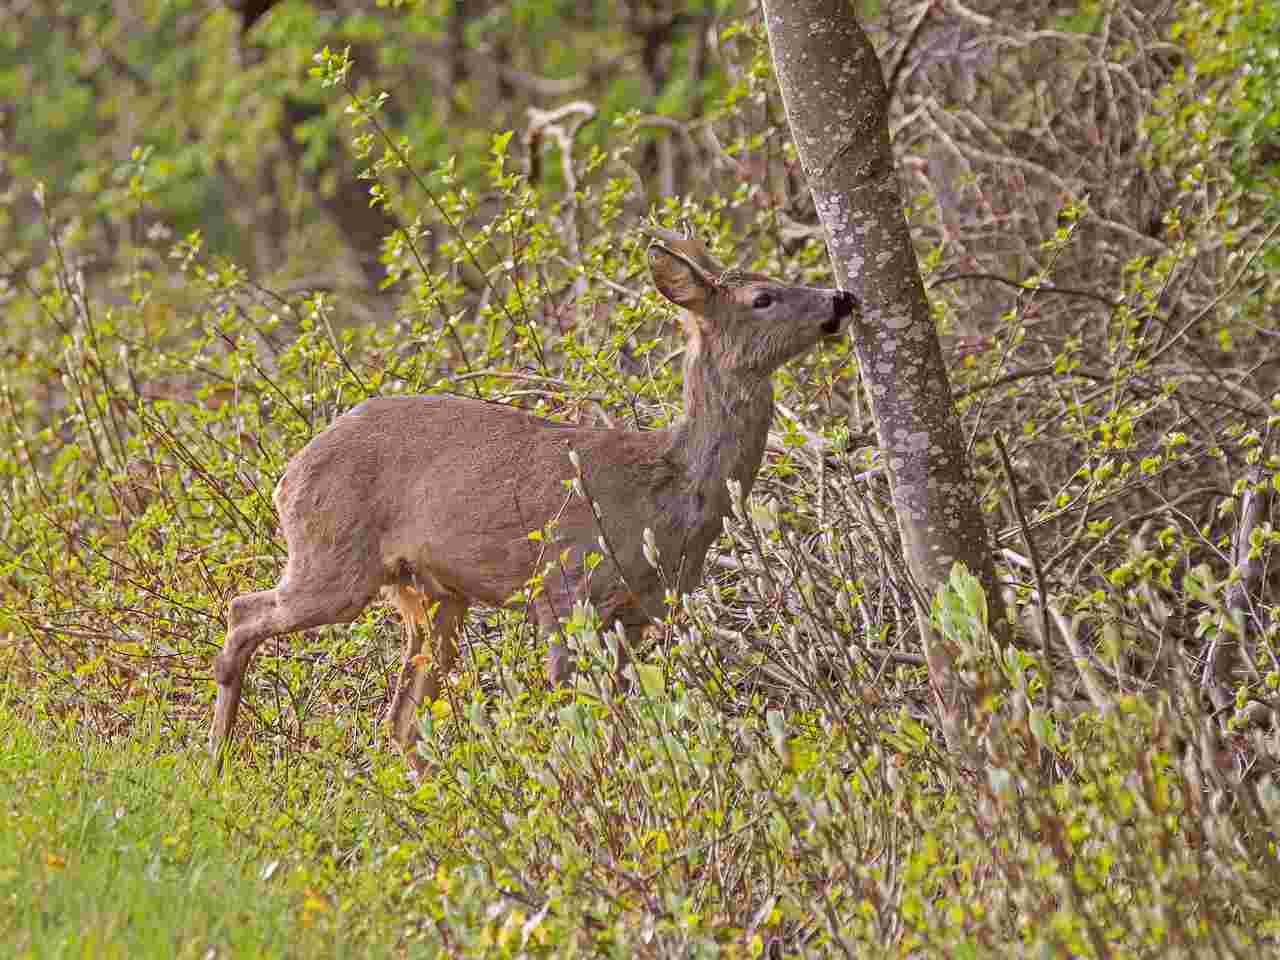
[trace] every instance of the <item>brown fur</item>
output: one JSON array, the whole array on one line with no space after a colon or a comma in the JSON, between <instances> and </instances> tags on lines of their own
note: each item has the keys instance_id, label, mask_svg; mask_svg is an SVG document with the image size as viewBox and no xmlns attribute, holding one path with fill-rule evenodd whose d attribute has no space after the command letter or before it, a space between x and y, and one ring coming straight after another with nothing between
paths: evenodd
<instances>
[{"instance_id":1,"label":"brown fur","mask_svg":"<svg viewBox=\"0 0 1280 960\"><path fill-rule=\"evenodd\" d=\"M533 614L547 633L581 600L590 599L606 621L618 620L631 636L663 611L664 581L684 592L700 582L704 557L730 508L727 480L735 479L748 494L760 465L773 410L771 372L837 329L855 308L851 294L788 285L753 275L727 274L697 242L661 232L648 255L657 289L686 310L685 416L669 429L646 432L558 424L504 405L446 396L383 397L367 400L334 422L293 458L276 489L275 500L290 557L276 588L237 597L231 602L226 643L213 668L219 687L210 744L218 758L237 714L245 670L255 650L269 636L353 619L383 590L397 604L405 623L404 663L387 718L395 738L412 761L416 707L437 697L440 683L456 657L456 639L469 604L501 605L524 587L531 575L550 565ZM561 683L570 671L568 652L554 643L549 657L552 680ZM565 485L577 475L569 453L576 452L587 494L594 500L604 529L589 503ZM588 577L584 563L603 535L612 553ZM645 560L642 534L649 527L659 551L663 576ZM543 544L529 539L529 533L551 525L555 535ZM433 667L421 655L427 633L435 640ZM761 292L774 299L767 308L756 305Z\"/></svg>"}]
</instances>

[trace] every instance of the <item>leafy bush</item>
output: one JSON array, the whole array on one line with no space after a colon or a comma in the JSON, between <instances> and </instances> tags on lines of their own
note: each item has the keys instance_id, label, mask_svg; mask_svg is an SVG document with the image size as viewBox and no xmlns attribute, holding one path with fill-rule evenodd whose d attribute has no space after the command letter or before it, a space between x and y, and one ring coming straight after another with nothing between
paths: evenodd
<instances>
[{"instance_id":1,"label":"leafy bush","mask_svg":"<svg viewBox=\"0 0 1280 960\"><path fill-rule=\"evenodd\" d=\"M606 684L614 640L586 607L564 628L591 666L570 691L546 688L540 639L517 611L489 611L468 621L465 665L422 720L425 776L411 781L377 725L394 667L394 622L379 606L355 623L268 642L254 662L228 776L210 780L202 755L214 688L209 673L229 597L274 582L283 557L269 495L288 458L343 410L374 394L448 391L510 400L546 416L651 429L678 416L677 324L646 283L631 162L647 136L634 115L568 160L557 186L522 174L510 135L495 137L475 171L417 166L384 117L388 101L351 82L346 56L325 50L314 68L345 100L376 200L412 214L382 248L394 318L366 322L340 294L267 290L193 229L170 243L159 229L129 249L129 270L97 284L88 269L97 241L80 221L45 217L45 247L6 295L6 369L0 385L0 716L6 760L0 780L9 844L0 849L0 920L22 931L21 948L42 956L51 940L89 950L91 931L137 950L197 953L702 956L945 955L1199 956L1249 954L1277 941L1275 733L1276 629L1269 585L1275 389L1249 349L1266 345L1276 291L1257 266L1273 256L1268 208L1225 134L1189 158L1152 129L1147 162L1173 185L1158 244L1090 246L1125 211L1116 197L1063 202L1010 306L955 363L955 383L1009 590L984 598L962 569L931 607L976 688L976 769L941 747L915 632L912 596L847 344L828 345L778 376L780 410L761 481L728 522L704 586L652 627L625 697ZM812 227L781 215L762 178L731 176L699 203L667 197L652 214L699 230L725 258L792 279L826 283L824 250ZM752 64L710 122L751 129L729 147L747 171L771 136L770 83L759 29L740 27ZM913 211L942 326L964 316L975 300L939 269L951 253L928 202ZM239 927L128 882L140 873L214 897L238 888ZM149 221L151 154L136 151L112 214L140 228ZM1188 103L1219 75L1208 69L1147 91L1146 106ZM174 927L138 934L127 911L96 910L109 891L174 919ZM996 641L991 626L1009 608L1014 642ZM1090 256L1116 266L1089 281ZM1261 224L1237 235L1232 216Z\"/></svg>"}]
</instances>

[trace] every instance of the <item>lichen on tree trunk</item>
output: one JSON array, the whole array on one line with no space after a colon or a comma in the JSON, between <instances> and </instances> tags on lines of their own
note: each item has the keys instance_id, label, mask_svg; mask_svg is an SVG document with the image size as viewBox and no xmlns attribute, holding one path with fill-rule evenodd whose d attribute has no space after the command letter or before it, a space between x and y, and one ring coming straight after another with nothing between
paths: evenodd
<instances>
[{"instance_id":1,"label":"lichen on tree trunk","mask_svg":"<svg viewBox=\"0 0 1280 960\"><path fill-rule=\"evenodd\" d=\"M888 134L888 96L877 55L846 0L765 0L764 9L774 63L793 137L821 219L840 286L859 295L863 312L850 328L888 472L906 561L921 592L916 605L933 687L949 746L958 749L969 742L971 695L955 666L958 651L930 629L927 604L958 560L979 578L994 609L999 597L986 530L965 455L963 437L905 217Z\"/></svg>"}]
</instances>

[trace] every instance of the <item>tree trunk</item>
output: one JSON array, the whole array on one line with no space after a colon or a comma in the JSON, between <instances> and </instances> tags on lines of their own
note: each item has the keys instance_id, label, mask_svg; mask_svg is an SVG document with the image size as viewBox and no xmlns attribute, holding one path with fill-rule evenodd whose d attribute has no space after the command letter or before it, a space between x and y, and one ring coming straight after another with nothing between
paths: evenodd
<instances>
[{"instance_id":1,"label":"tree trunk","mask_svg":"<svg viewBox=\"0 0 1280 960\"><path fill-rule=\"evenodd\" d=\"M824 227L839 285L860 297L863 312L850 328L888 471L906 561L917 586L917 616L947 742L958 755L970 758L972 691L955 666L958 650L930 628L928 604L956 561L963 562L982 583L993 611L999 608L1000 598L985 527L965 455L963 438L905 218L888 135L888 96L878 59L847 0L765 0L764 7L772 54L792 134ZM993 618L992 627L1000 631L1002 618Z\"/></svg>"}]
</instances>

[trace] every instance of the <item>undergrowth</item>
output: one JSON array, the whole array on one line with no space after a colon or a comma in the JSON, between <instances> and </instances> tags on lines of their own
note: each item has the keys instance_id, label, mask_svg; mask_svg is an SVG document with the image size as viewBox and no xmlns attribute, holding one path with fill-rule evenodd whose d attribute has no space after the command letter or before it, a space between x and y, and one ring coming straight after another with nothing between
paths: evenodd
<instances>
[{"instance_id":1,"label":"undergrowth","mask_svg":"<svg viewBox=\"0 0 1280 960\"><path fill-rule=\"evenodd\" d=\"M447 392L501 399L556 418L651 429L678 416L678 329L643 272L642 215L694 227L728 260L806 283L826 280L821 242L782 243L767 210L750 213L746 187L645 211L630 204L629 132L579 162L576 192L548 195L514 169L509 136L494 139L483 197L444 167L423 178L380 126L380 104L349 92L362 153L383 196L428 212L440 235L410 227L385 244L393 320L358 324L325 292L274 293L206 249L200 234L131 249L133 271L100 289L86 282L78 223L47 222L48 254L7 297L9 362L0 381L0 810L0 918L20 956L515 956L1157 956L1256 955L1280 935L1274 690L1280 681L1268 580L1274 406L1263 384L1238 376L1229 350L1207 357L1193 343L1232 324L1210 309L1172 325L1165 294L1192 272L1215 307L1234 289L1200 254L1218 228L1214 211L1189 206L1166 256L1131 258L1096 311L1097 335L1027 339L1032 294L1001 319L1000 347L957 364L955 380L1008 589L984 598L963 569L933 602L934 622L964 649L982 766L964 767L942 747L913 619L911 592L848 344L831 344L778 376L780 411L758 489L727 523L704 585L651 627L625 697L607 685L612 637L585 608L564 629L589 665L570 691L546 688L543 643L516 609L471 616L463 666L422 720L425 775L411 780L378 723L395 665L398 626L381 606L352 624L269 641L255 660L226 776L210 776L204 744L228 599L274 582L284 557L269 496L289 457L337 415L372 394ZM1066 206L1042 249L1050 269L1081 255L1077 228L1091 216L1085 203ZM328 53L317 70L341 88L346 61ZM1003 646L989 628L1008 606L1014 629ZM1248 317L1260 311L1270 289L1253 285ZM131 199L146 212L145 176ZM939 298L941 323L958 304Z\"/></svg>"}]
</instances>

